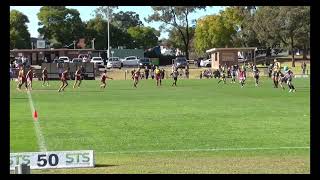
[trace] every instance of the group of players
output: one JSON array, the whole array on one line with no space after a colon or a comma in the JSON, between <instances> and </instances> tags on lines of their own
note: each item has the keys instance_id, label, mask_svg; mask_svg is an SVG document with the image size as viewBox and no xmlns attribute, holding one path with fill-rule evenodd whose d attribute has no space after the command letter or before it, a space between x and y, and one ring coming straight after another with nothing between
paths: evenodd
<instances>
[{"instance_id":1,"label":"group of players","mask_svg":"<svg viewBox=\"0 0 320 180\"><path fill-rule=\"evenodd\" d=\"M286 66L282 69L284 69L284 73L281 72L281 67L280 62L278 62L275 58L274 63L272 69L272 78L274 86L274 88L278 88L279 84L282 89L285 89L284 84L287 84L289 88L289 92L294 92L296 91L292 82L292 80L294 76L292 71ZM231 76L231 83L236 83L236 78L237 76L242 89L245 85L245 81L247 77L246 68L245 66L239 67L236 64L229 69ZM252 75L255 81L255 86L259 86L259 80L260 72L256 65L252 65ZM226 66L220 66L218 70L220 74L220 78L218 82L218 84L223 81L225 85L226 83L226 74L227 70Z\"/></svg>"},{"instance_id":2,"label":"group of players","mask_svg":"<svg viewBox=\"0 0 320 180\"><path fill-rule=\"evenodd\" d=\"M289 92L294 92L296 91L292 82L293 77L293 73L286 65L284 68L284 73L281 72L281 65L276 59L274 60L272 78L275 88L278 88L279 84L282 89L285 89L284 84L287 84L289 88ZM34 75L33 69L31 66L25 75L23 67L20 67L18 75L18 82L17 89L20 90L24 83L26 90L32 90L32 79ZM246 72L246 67L244 66L240 67L236 66L232 66L229 70L231 75L231 83L236 83L236 77L238 77L241 88L243 88L247 77ZM70 68L69 67L60 74L61 85L58 90L58 92L64 91L68 84ZM79 88L83 78L83 66L79 66L75 72L75 81L73 87L74 89L76 86ZM137 70L133 71L132 75L133 83L133 87L137 88L137 86L141 77L141 67ZM252 68L252 74L255 81L255 86L258 86L259 82L260 71L255 64ZM161 86L162 81L161 71L157 65L154 71L157 86ZM220 78L218 84L223 81L226 85L226 66L220 66L219 68ZM107 72L105 69L101 76L100 83L100 88L106 88L106 79L114 79L111 77L107 76ZM173 79L172 86L177 86L177 82L179 74L178 68L174 67L173 66L171 75ZM42 86L49 85L47 68L45 67L42 72Z\"/></svg>"}]
</instances>

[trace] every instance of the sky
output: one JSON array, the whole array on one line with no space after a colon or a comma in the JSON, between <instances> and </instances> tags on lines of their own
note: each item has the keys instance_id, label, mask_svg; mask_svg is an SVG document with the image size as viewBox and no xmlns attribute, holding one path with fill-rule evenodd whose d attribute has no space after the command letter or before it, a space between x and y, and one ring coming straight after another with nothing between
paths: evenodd
<instances>
[{"instance_id":1,"label":"sky","mask_svg":"<svg viewBox=\"0 0 320 180\"><path fill-rule=\"evenodd\" d=\"M42 6L10 6L10 10L14 9L19 11L26 15L29 19L29 23L27 23L28 29L31 35L31 37L38 37L39 34L37 30L39 28L37 14ZM140 20L143 22L144 26L149 26L154 28L158 30L161 23L157 22L148 23L144 21L144 18L146 18L154 12L150 6L118 6L118 9L115 10L115 12L126 11L133 11L140 15L139 16ZM79 11L82 21L87 21L93 18L94 18L94 10L99 6L66 6L67 8L71 8L76 9ZM204 16L209 15L215 14L219 13L219 11L224 9L224 7L220 6L211 6L206 8L206 10L199 10L196 12L190 15L190 19L197 19ZM168 38L168 33L166 32L161 32L160 40L162 38Z\"/></svg>"}]
</instances>

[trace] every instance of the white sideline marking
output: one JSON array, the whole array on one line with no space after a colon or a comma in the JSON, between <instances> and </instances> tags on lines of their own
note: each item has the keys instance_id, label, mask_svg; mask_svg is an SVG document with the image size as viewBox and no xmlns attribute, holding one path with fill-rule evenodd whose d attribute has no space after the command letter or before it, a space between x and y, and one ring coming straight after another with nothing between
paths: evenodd
<instances>
[{"instance_id":1,"label":"white sideline marking","mask_svg":"<svg viewBox=\"0 0 320 180\"><path fill-rule=\"evenodd\" d=\"M41 131L39 121L38 123L39 119L38 117L37 121L33 120L36 133L38 143L40 151L47 151L47 149L45 143L44 137ZM31 95L30 91L29 90L27 91L29 103L31 108L32 120L33 118L33 114L35 110L33 101Z\"/></svg>"},{"instance_id":2,"label":"white sideline marking","mask_svg":"<svg viewBox=\"0 0 320 180\"><path fill-rule=\"evenodd\" d=\"M167 152L184 152L201 151L242 151L267 150L273 150L290 149L310 149L310 147L254 147L250 148L223 148L205 149L190 149L172 150L153 150L147 151L149 150L137 151L126 151L102 152L97 152L100 153L108 153L112 154L119 153L150 153Z\"/></svg>"}]
</instances>

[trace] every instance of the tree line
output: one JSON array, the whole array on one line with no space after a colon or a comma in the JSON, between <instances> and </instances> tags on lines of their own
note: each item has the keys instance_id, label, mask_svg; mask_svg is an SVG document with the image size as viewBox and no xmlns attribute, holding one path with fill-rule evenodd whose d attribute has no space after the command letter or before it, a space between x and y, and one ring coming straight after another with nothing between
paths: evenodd
<instances>
[{"instance_id":1,"label":"tree line","mask_svg":"<svg viewBox=\"0 0 320 180\"><path fill-rule=\"evenodd\" d=\"M151 48L157 45L161 42L174 49L178 48L184 51L185 55L188 59L205 56L205 50L215 47L256 47L264 49L282 48L290 50L292 57L292 64L294 67L294 53L296 49L303 49L303 58L306 58L306 53L310 46L310 6L228 6L216 14L208 15L198 19L191 19L191 14L201 10L206 9L206 6L151 6L153 13L148 16L145 20L147 22L162 22L159 30L149 27L144 26L137 13L131 11L114 13L116 6L107 7L102 5L94 11L95 17L87 21L82 21L79 12L75 9L69 9L64 6L45 6L40 9L38 16L40 28L38 30L39 34L49 41L51 47L60 48L83 37L87 42L86 47L91 48L91 40L95 37L95 49L107 49L107 13L109 10L110 20L110 46L114 48L121 46L125 46L128 48L141 48L146 49ZM30 35L25 24L29 22L27 17L22 13L13 9L10 13L10 48L27 48L31 46L30 41ZM169 32L169 39L159 39L160 34L163 30Z\"/></svg>"}]
</instances>

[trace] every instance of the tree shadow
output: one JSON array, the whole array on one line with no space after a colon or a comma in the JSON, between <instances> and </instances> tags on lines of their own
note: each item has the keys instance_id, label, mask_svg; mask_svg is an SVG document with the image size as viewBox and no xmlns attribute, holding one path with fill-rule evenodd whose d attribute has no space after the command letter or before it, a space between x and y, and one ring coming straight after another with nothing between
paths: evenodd
<instances>
[{"instance_id":1,"label":"tree shadow","mask_svg":"<svg viewBox=\"0 0 320 180\"><path fill-rule=\"evenodd\" d=\"M115 165L101 164L96 164L95 167L111 167L118 166L120 165Z\"/></svg>"}]
</instances>

